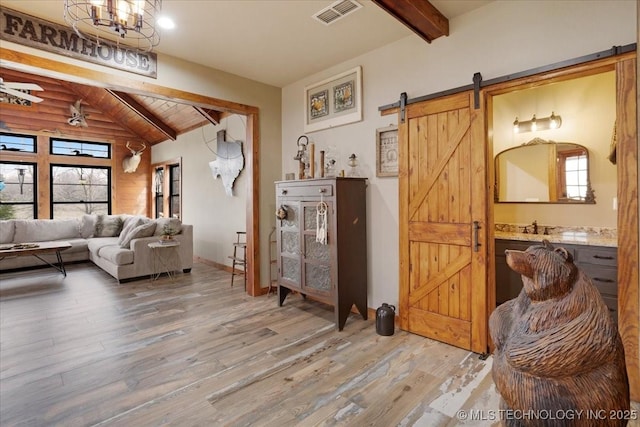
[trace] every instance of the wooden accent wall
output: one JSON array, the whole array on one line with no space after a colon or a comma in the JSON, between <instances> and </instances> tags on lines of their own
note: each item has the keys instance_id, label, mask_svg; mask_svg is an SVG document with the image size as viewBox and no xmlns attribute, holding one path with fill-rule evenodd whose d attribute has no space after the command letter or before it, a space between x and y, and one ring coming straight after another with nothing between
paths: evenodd
<instances>
[{"instance_id":1,"label":"wooden accent wall","mask_svg":"<svg viewBox=\"0 0 640 427\"><path fill-rule=\"evenodd\" d=\"M66 120L70 117L69 106L77 100L77 96L55 80L37 75L34 82L42 86L45 90L37 94L45 100L31 106L0 104L0 119L4 124L2 131L22 134L37 135L37 153L21 153L0 151L0 160L20 162L36 162L38 167L38 218L51 218L49 186L50 174L49 163L55 163L112 166L112 213L117 214L123 213L149 215L150 209L149 203L151 147L147 143L148 148L143 154L139 167L135 173L123 173L122 160L131 153L125 146L128 141L136 147L144 142L97 109L91 106L91 99L83 100L84 111L88 116L89 128L75 127L68 124ZM51 137L110 143L112 147L112 159L108 160L95 158L50 155L49 141ZM13 81L11 70L1 70L3 78Z\"/></svg>"}]
</instances>

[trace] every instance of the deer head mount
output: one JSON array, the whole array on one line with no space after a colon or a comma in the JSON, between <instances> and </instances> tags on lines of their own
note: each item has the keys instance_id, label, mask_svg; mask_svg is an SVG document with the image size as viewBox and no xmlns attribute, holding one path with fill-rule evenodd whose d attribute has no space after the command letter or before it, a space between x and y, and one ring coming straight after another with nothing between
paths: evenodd
<instances>
[{"instance_id":1,"label":"deer head mount","mask_svg":"<svg viewBox=\"0 0 640 427\"><path fill-rule=\"evenodd\" d=\"M146 149L146 145L142 142L142 148L138 150L132 149L128 141L125 146L131 151L131 155L124 158L122 165L125 173L132 173L136 171L140 162L142 152Z\"/></svg>"}]
</instances>

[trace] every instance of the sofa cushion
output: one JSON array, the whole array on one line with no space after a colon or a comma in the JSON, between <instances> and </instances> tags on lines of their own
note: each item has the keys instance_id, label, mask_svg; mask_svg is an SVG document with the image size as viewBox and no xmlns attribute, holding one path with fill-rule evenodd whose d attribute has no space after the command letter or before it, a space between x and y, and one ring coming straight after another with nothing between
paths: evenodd
<instances>
[{"instance_id":1,"label":"sofa cushion","mask_svg":"<svg viewBox=\"0 0 640 427\"><path fill-rule=\"evenodd\" d=\"M129 264L133 263L134 253L132 250L120 247L117 237L105 237L103 238L93 238L88 240L88 247L93 257L98 257L103 258L114 264L121 265Z\"/></svg>"},{"instance_id":2,"label":"sofa cushion","mask_svg":"<svg viewBox=\"0 0 640 427\"><path fill-rule=\"evenodd\" d=\"M80 227L80 233L81 237L86 238L84 239L93 237L95 229L96 219L97 221L97 215L92 215L86 214L81 218Z\"/></svg>"},{"instance_id":3,"label":"sofa cushion","mask_svg":"<svg viewBox=\"0 0 640 427\"><path fill-rule=\"evenodd\" d=\"M148 221L141 224L129 231L122 241L119 242L121 247L126 248L130 248L130 243L133 239L153 236L156 228L156 222Z\"/></svg>"},{"instance_id":4,"label":"sofa cushion","mask_svg":"<svg viewBox=\"0 0 640 427\"><path fill-rule=\"evenodd\" d=\"M131 249L123 248L120 245L114 244L104 246L100 249L98 253L100 257L105 259L114 264L119 265L123 265L132 264L134 260L134 253Z\"/></svg>"},{"instance_id":5,"label":"sofa cushion","mask_svg":"<svg viewBox=\"0 0 640 427\"><path fill-rule=\"evenodd\" d=\"M0 220L0 244L11 243L13 242L15 231L15 224L13 220Z\"/></svg>"},{"instance_id":6,"label":"sofa cushion","mask_svg":"<svg viewBox=\"0 0 640 427\"><path fill-rule=\"evenodd\" d=\"M111 237L118 236L122 230L123 224L123 220L120 216L116 215L104 215L102 214L97 216L96 222L95 226L94 237Z\"/></svg>"},{"instance_id":7,"label":"sofa cushion","mask_svg":"<svg viewBox=\"0 0 640 427\"><path fill-rule=\"evenodd\" d=\"M13 241L16 243L61 240L81 237L79 227L80 223L78 219L38 219L36 220L14 220L15 224L15 233Z\"/></svg>"},{"instance_id":8,"label":"sofa cushion","mask_svg":"<svg viewBox=\"0 0 640 427\"><path fill-rule=\"evenodd\" d=\"M89 251L95 255L99 255L99 252L102 247L110 245L118 245L118 237L111 237L97 238L93 238L88 240L88 247Z\"/></svg>"},{"instance_id":9,"label":"sofa cushion","mask_svg":"<svg viewBox=\"0 0 640 427\"><path fill-rule=\"evenodd\" d=\"M73 239L67 239L66 241L71 244L71 248L65 249L61 254L68 253L87 252L88 250L88 243L87 239L81 238L77 238Z\"/></svg>"},{"instance_id":10,"label":"sofa cushion","mask_svg":"<svg viewBox=\"0 0 640 427\"><path fill-rule=\"evenodd\" d=\"M181 220L176 218L158 218L154 220L156 224L156 228L154 234L154 235L158 236L163 234L164 227L169 227L175 230L175 234L179 233L182 227L181 224Z\"/></svg>"}]
</instances>

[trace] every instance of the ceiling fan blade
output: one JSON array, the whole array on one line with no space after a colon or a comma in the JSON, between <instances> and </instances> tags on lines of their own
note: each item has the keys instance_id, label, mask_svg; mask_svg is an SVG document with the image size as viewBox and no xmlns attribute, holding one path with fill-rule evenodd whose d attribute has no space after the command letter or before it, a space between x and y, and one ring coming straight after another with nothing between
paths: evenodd
<instances>
[{"instance_id":1,"label":"ceiling fan blade","mask_svg":"<svg viewBox=\"0 0 640 427\"><path fill-rule=\"evenodd\" d=\"M36 84L32 83L28 83L8 82L4 82L3 84L5 88L15 89L28 90L41 91L45 90L42 87Z\"/></svg>"},{"instance_id":2,"label":"ceiling fan blade","mask_svg":"<svg viewBox=\"0 0 640 427\"><path fill-rule=\"evenodd\" d=\"M0 91L4 92L10 95L28 100L35 103L38 103L43 101L43 99L39 97L26 93L16 90L9 88L5 87L0 89Z\"/></svg>"}]
</instances>

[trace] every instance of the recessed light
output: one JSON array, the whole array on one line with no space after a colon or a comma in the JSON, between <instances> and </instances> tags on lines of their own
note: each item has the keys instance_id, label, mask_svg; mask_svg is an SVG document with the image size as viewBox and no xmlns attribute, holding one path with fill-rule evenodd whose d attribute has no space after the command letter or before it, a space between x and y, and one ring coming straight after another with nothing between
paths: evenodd
<instances>
[{"instance_id":1,"label":"recessed light","mask_svg":"<svg viewBox=\"0 0 640 427\"><path fill-rule=\"evenodd\" d=\"M174 21L170 18L165 16L162 16L157 19L157 24L163 29L174 29L175 25Z\"/></svg>"}]
</instances>

